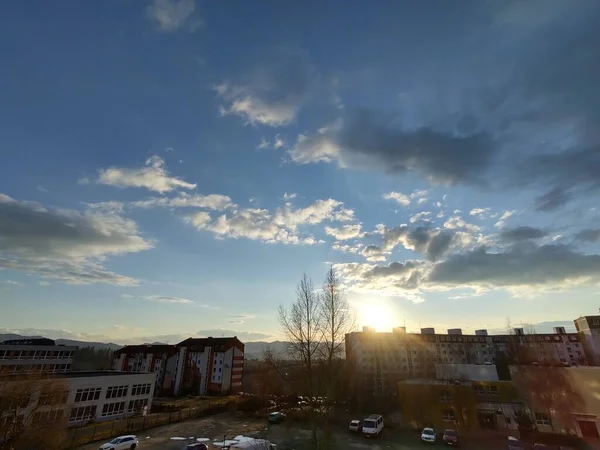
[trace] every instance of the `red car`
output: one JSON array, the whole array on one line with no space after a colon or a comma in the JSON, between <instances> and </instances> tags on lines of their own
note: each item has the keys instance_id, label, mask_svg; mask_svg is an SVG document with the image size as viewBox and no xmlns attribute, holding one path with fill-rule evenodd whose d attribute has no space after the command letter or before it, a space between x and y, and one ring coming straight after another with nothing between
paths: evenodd
<instances>
[{"instance_id":1,"label":"red car","mask_svg":"<svg viewBox=\"0 0 600 450\"><path fill-rule=\"evenodd\" d=\"M455 430L451 429L446 429L444 432L442 439L443 443L446 445L457 447L459 446L459 438L458 434Z\"/></svg>"}]
</instances>

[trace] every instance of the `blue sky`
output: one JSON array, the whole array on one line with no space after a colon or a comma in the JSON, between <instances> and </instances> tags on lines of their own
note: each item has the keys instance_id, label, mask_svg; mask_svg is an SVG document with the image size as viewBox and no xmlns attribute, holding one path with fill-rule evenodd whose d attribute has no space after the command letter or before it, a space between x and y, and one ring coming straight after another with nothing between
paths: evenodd
<instances>
[{"instance_id":1,"label":"blue sky","mask_svg":"<svg viewBox=\"0 0 600 450\"><path fill-rule=\"evenodd\" d=\"M600 243L600 93L596 80L600 67L600 6L594 1L382 1L366 9L364 2L253 2L174 0L106 2L11 2L0 5L0 151L0 330L127 343L154 340L174 342L188 336L235 334L247 341L279 338L275 309L294 300L295 285L305 271L319 284L330 264L339 272L360 325L424 327L503 328L508 317L514 323L565 321L596 312L599 304Z\"/></svg>"}]
</instances>

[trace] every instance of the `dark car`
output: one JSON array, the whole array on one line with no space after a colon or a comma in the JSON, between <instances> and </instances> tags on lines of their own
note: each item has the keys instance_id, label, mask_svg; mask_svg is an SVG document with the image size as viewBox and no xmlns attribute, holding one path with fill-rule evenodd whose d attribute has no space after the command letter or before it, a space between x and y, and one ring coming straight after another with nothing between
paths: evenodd
<instances>
[{"instance_id":1,"label":"dark car","mask_svg":"<svg viewBox=\"0 0 600 450\"><path fill-rule=\"evenodd\" d=\"M443 443L446 445L458 447L459 445L459 436L457 432L455 430L451 429L446 429L443 434L442 439Z\"/></svg>"},{"instance_id":2,"label":"dark car","mask_svg":"<svg viewBox=\"0 0 600 450\"><path fill-rule=\"evenodd\" d=\"M510 450L524 450L525 446L522 441L512 436L508 436L508 445L507 449Z\"/></svg>"},{"instance_id":3,"label":"dark car","mask_svg":"<svg viewBox=\"0 0 600 450\"><path fill-rule=\"evenodd\" d=\"M206 444L199 442L195 442L197 443L191 443L186 445L183 449L184 450L208 450L208 448Z\"/></svg>"}]
</instances>

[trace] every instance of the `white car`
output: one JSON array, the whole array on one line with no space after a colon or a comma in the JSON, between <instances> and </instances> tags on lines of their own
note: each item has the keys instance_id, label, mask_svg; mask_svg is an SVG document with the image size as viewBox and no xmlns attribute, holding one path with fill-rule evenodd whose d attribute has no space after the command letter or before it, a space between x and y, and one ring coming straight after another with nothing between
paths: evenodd
<instances>
[{"instance_id":1,"label":"white car","mask_svg":"<svg viewBox=\"0 0 600 450\"><path fill-rule=\"evenodd\" d=\"M361 422L360 420L352 420L349 424L349 431L354 432L358 432L362 431L362 427Z\"/></svg>"},{"instance_id":2,"label":"white car","mask_svg":"<svg viewBox=\"0 0 600 450\"><path fill-rule=\"evenodd\" d=\"M135 435L127 435L123 436L120 436L100 446L100 450L133 450L139 445L139 441Z\"/></svg>"},{"instance_id":3,"label":"white car","mask_svg":"<svg viewBox=\"0 0 600 450\"><path fill-rule=\"evenodd\" d=\"M436 434L433 428L424 428L421 434L421 439L422 443L436 444Z\"/></svg>"}]
</instances>

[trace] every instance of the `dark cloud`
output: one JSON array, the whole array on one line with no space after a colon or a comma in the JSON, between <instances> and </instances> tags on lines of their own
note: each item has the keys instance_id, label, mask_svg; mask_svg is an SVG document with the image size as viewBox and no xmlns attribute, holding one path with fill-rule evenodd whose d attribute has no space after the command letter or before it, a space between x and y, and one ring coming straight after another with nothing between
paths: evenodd
<instances>
[{"instance_id":1,"label":"dark cloud","mask_svg":"<svg viewBox=\"0 0 600 450\"><path fill-rule=\"evenodd\" d=\"M493 253L483 248L463 254L454 255L446 260L435 265L426 283L433 285L478 285L490 287L533 286L541 286L558 287L576 281L580 284L586 282L597 283L600 279L600 255L586 255L578 253L563 245L547 245L539 246L525 243L501 253Z\"/></svg>"},{"instance_id":2,"label":"dark cloud","mask_svg":"<svg viewBox=\"0 0 600 450\"><path fill-rule=\"evenodd\" d=\"M576 240L590 242L599 242L600 240L600 229L586 229L579 231L575 236Z\"/></svg>"},{"instance_id":3,"label":"dark cloud","mask_svg":"<svg viewBox=\"0 0 600 450\"><path fill-rule=\"evenodd\" d=\"M455 241L455 233L448 231L421 226L412 229L405 225L392 228L387 228L383 230L383 242L382 249L385 251L390 251L400 243L406 248L423 254L428 261L436 261L448 252Z\"/></svg>"},{"instance_id":4,"label":"dark cloud","mask_svg":"<svg viewBox=\"0 0 600 450\"><path fill-rule=\"evenodd\" d=\"M538 228L527 226L518 227L502 231L500 235L504 241L515 242L541 238L546 236L547 232Z\"/></svg>"},{"instance_id":5,"label":"dark cloud","mask_svg":"<svg viewBox=\"0 0 600 450\"><path fill-rule=\"evenodd\" d=\"M118 211L92 207L82 212L71 210L50 210L35 202L18 201L0 193L0 268L24 271L32 274L61 279L71 283L94 283L101 282L117 284L135 284L136 280L107 271L101 263L107 256L119 254L133 253L151 248L151 244L141 237L136 224L120 215Z\"/></svg>"},{"instance_id":6,"label":"dark cloud","mask_svg":"<svg viewBox=\"0 0 600 450\"><path fill-rule=\"evenodd\" d=\"M570 201L572 197L572 195L569 191L561 187L557 187L536 198L535 203L535 210L543 212L550 212L559 209Z\"/></svg>"}]
</instances>

